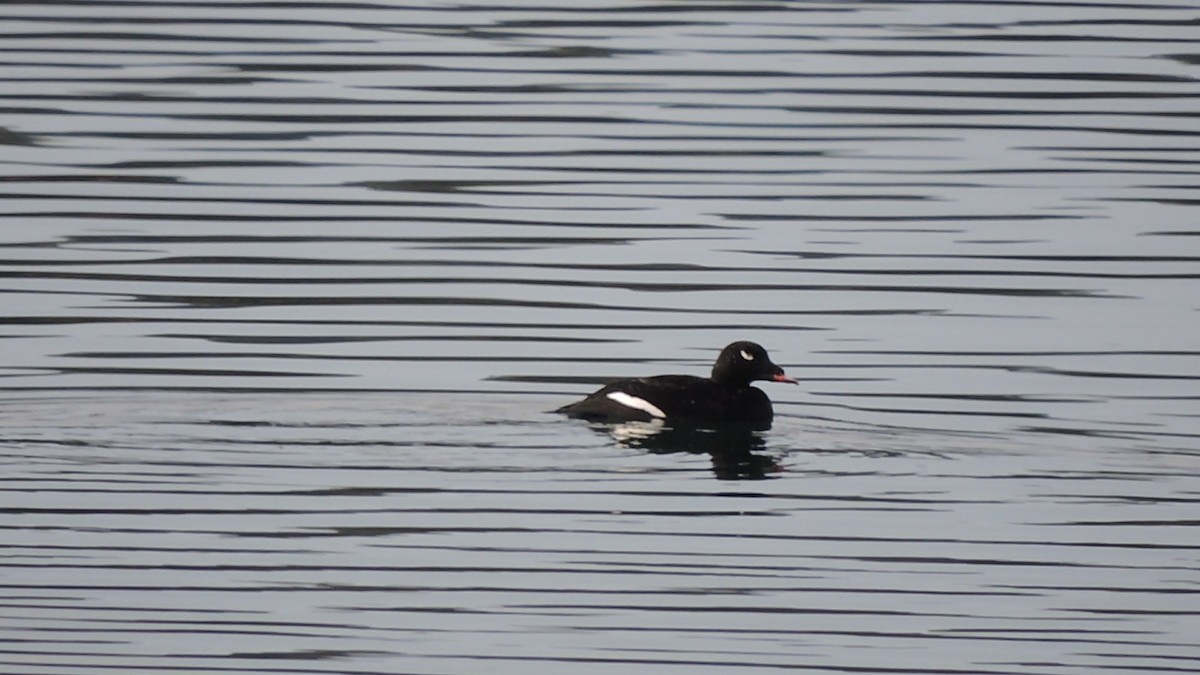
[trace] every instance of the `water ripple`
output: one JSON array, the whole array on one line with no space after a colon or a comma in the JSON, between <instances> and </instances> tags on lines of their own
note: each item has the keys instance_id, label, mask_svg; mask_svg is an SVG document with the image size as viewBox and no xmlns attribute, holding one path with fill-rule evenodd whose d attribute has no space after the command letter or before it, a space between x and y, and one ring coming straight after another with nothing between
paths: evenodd
<instances>
[{"instance_id":1,"label":"water ripple","mask_svg":"<svg viewBox=\"0 0 1200 675\"><path fill-rule=\"evenodd\" d=\"M1195 7L1184 2L598 3L589 6L409 5L330 1L290 5L97 2L4 5L0 261L0 464L0 600L5 647L0 670L37 673L192 672L469 673L544 665L577 672L706 670L989 674L1195 671L1197 359L1195 136ZM590 426L546 413L609 379L663 372L705 374L723 343L756 338L804 385L769 389L777 414L774 429L753 434Z\"/></svg>"}]
</instances>

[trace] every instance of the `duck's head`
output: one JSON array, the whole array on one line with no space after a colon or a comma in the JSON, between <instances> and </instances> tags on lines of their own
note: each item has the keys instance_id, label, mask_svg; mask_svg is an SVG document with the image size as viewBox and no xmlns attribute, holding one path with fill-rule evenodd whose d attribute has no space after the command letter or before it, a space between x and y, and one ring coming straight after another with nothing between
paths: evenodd
<instances>
[{"instance_id":1,"label":"duck's head","mask_svg":"<svg viewBox=\"0 0 1200 675\"><path fill-rule=\"evenodd\" d=\"M739 341L726 346L719 355L714 365L711 377L715 382L736 386L746 386L755 381L763 380L799 384L798 381L787 376L782 368L772 362L764 348L756 343L748 341Z\"/></svg>"}]
</instances>

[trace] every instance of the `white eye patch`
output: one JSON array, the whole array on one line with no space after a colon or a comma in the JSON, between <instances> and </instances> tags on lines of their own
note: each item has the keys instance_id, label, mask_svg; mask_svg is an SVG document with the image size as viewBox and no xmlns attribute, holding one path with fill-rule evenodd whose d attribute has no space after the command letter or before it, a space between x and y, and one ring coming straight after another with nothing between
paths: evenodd
<instances>
[{"instance_id":1,"label":"white eye patch","mask_svg":"<svg viewBox=\"0 0 1200 675\"><path fill-rule=\"evenodd\" d=\"M645 412L656 418L666 418L666 413L650 402L623 392L615 391L607 394L606 397L622 405Z\"/></svg>"},{"instance_id":2,"label":"white eye patch","mask_svg":"<svg viewBox=\"0 0 1200 675\"><path fill-rule=\"evenodd\" d=\"M750 361L754 361L754 356L745 350L740 350L740 354L745 360Z\"/></svg>"}]
</instances>

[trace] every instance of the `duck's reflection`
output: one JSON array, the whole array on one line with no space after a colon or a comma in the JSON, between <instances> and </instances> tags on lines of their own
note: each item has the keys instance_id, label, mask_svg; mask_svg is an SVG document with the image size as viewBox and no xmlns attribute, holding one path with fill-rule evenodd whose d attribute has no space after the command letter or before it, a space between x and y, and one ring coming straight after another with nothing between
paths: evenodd
<instances>
[{"instance_id":1,"label":"duck's reflection","mask_svg":"<svg viewBox=\"0 0 1200 675\"><path fill-rule=\"evenodd\" d=\"M766 449L766 442L757 429L750 425L689 426L675 424L668 426L659 419L652 422L629 422L617 424L597 425L592 427L610 434L621 445L658 454L679 453L707 454L711 457L713 473L720 479L762 479L781 470L775 458L759 453Z\"/></svg>"}]
</instances>

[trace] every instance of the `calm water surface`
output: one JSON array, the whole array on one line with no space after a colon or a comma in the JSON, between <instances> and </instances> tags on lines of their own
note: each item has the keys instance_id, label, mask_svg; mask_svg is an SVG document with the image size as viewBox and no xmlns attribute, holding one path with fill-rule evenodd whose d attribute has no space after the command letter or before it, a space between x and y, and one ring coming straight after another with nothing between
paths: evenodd
<instances>
[{"instance_id":1,"label":"calm water surface","mask_svg":"<svg viewBox=\"0 0 1200 675\"><path fill-rule=\"evenodd\" d=\"M127 672L428 674L523 673L538 667L573 673L829 672L982 674L1189 673L1200 669L1200 337L1199 3L605 2L578 4L327 2L8 2L0 10L0 462L0 671L35 675ZM719 347L737 338L761 341L802 387L765 386L777 404L774 429L750 438L589 425L547 413L613 377L665 372L706 373Z\"/></svg>"}]
</instances>

